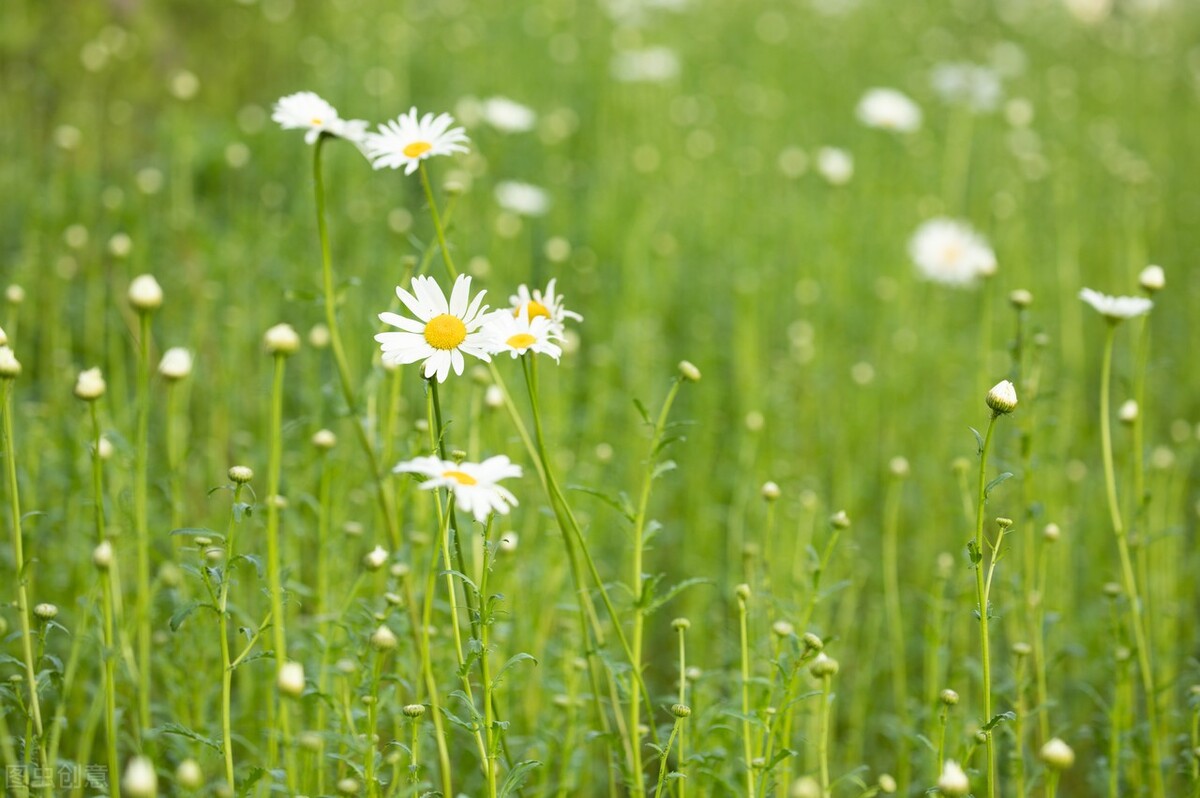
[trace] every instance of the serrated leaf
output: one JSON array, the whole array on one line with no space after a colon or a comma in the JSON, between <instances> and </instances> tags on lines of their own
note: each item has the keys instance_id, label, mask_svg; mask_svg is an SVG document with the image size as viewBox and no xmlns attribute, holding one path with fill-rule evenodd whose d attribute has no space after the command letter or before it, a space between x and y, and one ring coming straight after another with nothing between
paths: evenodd
<instances>
[{"instance_id":1,"label":"serrated leaf","mask_svg":"<svg viewBox=\"0 0 1200 798\"><path fill-rule=\"evenodd\" d=\"M664 474L676 469L677 465L675 461L671 460L665 460L656 465L652 473L652 479L657 479Z\"/></svg>"},{"instance_id":2,"label":"serrated leaf","mask_svg":"<svg viewBox=\"0 0 1200 798\"><path fill-rule=\"evenodd\" d=\"M576 485L569 485L568 490L587 494L599 499L617 511L632 523L637 516L630 504L627 497L623 494L617 497L586 486Z\"/></svg>"},{"instance_id":3,"label":"serrated leaf","mask_svg":"<svg viewBox=\"0 0 1200 798\"><path fill-rule=\"evenodd\" d=\"M175 536L201 536L224 542L226 536L211 529L200 527L186 527L171 530L168 535Z\"/></svg>"},{"instance_id":4,"label":"serrated leaf","mask_svg":"<svg viewBox=\"0 0 1200 798\"><path fill-rule=\"evenodd\" d=\"M977 443L977 453L981 455L984 447L984 441L983 437L975 427L968 427L975 438Z\"/></svg>"},{"instance_id":5,"label":"serrated leaf","mask_svg":"<svg viewBox=\"0 0 1200 798\"><path fill-rule=\"evenodd\" d=\"M657 598L647 606L644 612L648 615L653 613L662 607L680 593L690 587L700 584L713 584L713 580L705 578L689 578L669 587L663 595Z\"/></svg>"},{"instance_id":6,"label":"serrated leaf","mask_svg":"<svg viewBox=\"0 0 1200 798\"><path fill-rule=\"evenodd\" d=\"M1010 722L1016 720L1016 714L1010 710L993 716L989 721L982 726L980 730L984 732L990 731L1001 723L1006 721Z\"/></svg>"},{"instance_id":7,"label":"serrated leaf","mask_svg":"<svg viewBox=\"0 0 1200 798\"><path fill-rule=\"evenodd\" d=\"M169 627L173 633L177 631L183 623L202 603L198 601L192 601L173 613L169 621Z\"/></svg>"},{"instance_id":8,"label":"serrated leaf","mask_svg":"<svg viewBox=\"0 0 1200 798\"><path fill-rule=\"evenodd\" d=\"M638 399L634 397L633 402L644 423L649 424L651 423L649 414L643 403Z\"/></svg>"},{"instance_id":9,"label":"serrated leaf","mask_svg":"<svg viewBox=\"0 0 1200 798\"><path fill-rule=\"evenodd\" d=\"M240 798L244 798L248 796L255 784L263 778L267 773L266 769L259 767L253 767L243 782L237 793Z\"/></svg>"},{"instance_id":10,"label":"serrated leaf","mask_svg":"<svg viewBox=\"0 0 1200 798\"><path fill-rule=\"evenodd\" d=\"M528 661L537 666L538 660L530 654L522 652L511 657L499 670L495 675L492 681L493 690L500 683L503 676L508 670L522 662Z\"/></svg>"},{"instance_id":11,"label":"serrated leaf","mask_svg":"<svg viewBox=\"0 0 1200 798\"><path fill-rule=\"evenodd\" d=\"M498 798L506 798L514 792L518 790L536 768L541 766L542 762L535 760L524 760L514 765L507 774L498 792Z\"/></svg>"},{"instance_id":12,"label":"serrated leaf","mask_svg":"<svg viewBox=\"0 0 1200 798\"><path fill-rule=\"evenodd\" d=\"M989 496L993 488L1014 476L1012 472L1004 472L989 482L987 484L984 491L985 497Z\"/></svg>"},{"instance_id":13,"label":"serrated leaf","mask_svg":"<svg viewBox=\"0 0 1200 798\"><path fill-rule=\"evenodd\" d=\"M220 743L180 724L172 722L164 725L158 728L159 733L181 736L200 743L213 749L214 751L221 752L222 748Z\"/></svg>"}]
</instances>

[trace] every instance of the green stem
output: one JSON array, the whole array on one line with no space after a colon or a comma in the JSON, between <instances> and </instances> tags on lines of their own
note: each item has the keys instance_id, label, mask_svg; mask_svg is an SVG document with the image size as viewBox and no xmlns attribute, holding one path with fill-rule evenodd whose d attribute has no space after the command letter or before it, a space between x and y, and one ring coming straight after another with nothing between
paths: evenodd
<instances>
[{"instance_id":1,"label":"green stem","mask_svg":"<svg viewBox=\"0 0 1200 798\"><path fill-rule=\"evenodd\" d=\"M427 170L423 160L419 165L419 169L422 185L426 196L442 256L451 280L457 279L458 273L453 262L446 240L444 228L433 193Z\"/></svg>"},{"instance_id":2,"label":"green stem","mask_svg":"<svg viewBox=\"0 0 1200 798\"><path fill-rule=\"evenodd\" d=\"M367 459L376 488L377 497L387 528L392 549L399 550L401 543L398 518L380 466L379 460L363 422L357 416L357 403L352 384L349 367L337 322L336 301L330 246L326 218L326 207L322 165L323 144L328 136L321 135L314 148L313 175L317 222L322 258L322 274L326 323L330 333L330 343L343 397L353 421L356 437Z\"/></svg>"},{"instance_id":3,"label":"green stem","mask_svg":"<svg viewBox=\"0 0 1200 798\"><path fill-rule=\"evenodd\" d=\"M984 576L984 518L987 495L986 490L987 461L995 427L999 414L992 412L981 451L976 510L976 525L974 541L974 557L979 558L975 564L980 636L984 710L983 720L986 724L993 718L990 658L989 621L989 598ZM996 798L996 768L994 730L986 732L985 738L987 765L987 798Z\"/></svg>"},{"instance_id":4,"label":"green stem","mask_svg":"<svg viewBox=\"0 0 1200 798\"><path fill-rule=\"evenodd\" d=\"M1125 591L1129 599L1131 621L1149 729L1151 784L1153 798L1165 798L1165 787L1162 771L1161 745L1157 716L1157 698L1147 639L1143 622L1141 601L1129 550L1128 538L1121 514L1116 485L1111 431L1110 404L1112 358L1115 338L1116 324L1110 322L1107 333L1102 364L1100 407L1102 450L1109 510L1118 547Z\"/></svg>"},{"instance_id":5,"label":"green stem","mask_svg":"<svg viewBox=\"0 0 1200 798\"><path fill-rule=\"evenodd\" d=\"M832 675L826 673L822 678L820 729L818 743L819 779L823 798L831 798L828 752L830 729L831 711Z\"/></svg>"},{"instance_id":6,"label":"green stem","mask_svg":"<svg viewBox=\"0 0 1200 798\"><path fill-rule=\"evenodd\" d=\"M907 674L905 636L899 585L898 542L898 521L900 502L900 478L893 478L890 483L885 500L882 556L888 631L891 647L891 659L893 706L896 714L898 735L897 750L897 792L901 795L907 795L911 768L908 740L912 724L908 709L908 679Z\"/></svg>"},{"instance_id":7,"label":"green stem","mask_svg":"<svg viewBox=\"0 0 1200 798\"><path fill-rule=\"evenodd\" d=\"M137 552L137 581L138 591L137 626L138 718L143 735L151 726L151 609L153 602L150 577L150 555L147 510L150 396L150 349L151 313L143 310L139 315L139 346L137 370L137 421L135 450L134 521Z\"/></svg>"},{"instance_id":8,"label":"green stem","mask_svg":"<svg viewBox=\"0 0 1200 798\"><path fill-rule=\"evenodd\" d=\"M103 654L104 676L105 722L109 782L112 798L120 798L120 765L117 748L115 677L117 650L114 615L114 594L110 567L115 567L116 558L114 553L112 566L102 570L101 577L103 596L103 633L104 649ZM101 430L97 401L89 401L93 432L93 484L95 499L95 521L98 541L102 543L105 539L105 530L102 464L100 453Z\"/></svg>"},{"instance_id":9,"label":"green stem","mask_svg":"<svg viewBox=\"0 0 1200 798\"><path fill-rule=\"evenodd\" d=\"M746 795L751 798L756 795L756 783L753 750L753 743L750 722L750 665L747 599L739 592L737 597L738 605L741 654L740 660L741 668L741 698L743 753L745 764L745 774L747 789ZM823 780L823 787L828 782Z\"/></svg>"},{"instance_id":10,"label":"green stem","mask_svg":"<svg viewBox=\"0 0 1200 798\"><path fill-rule=\"evenodd\" d=\"M455 795L451 790L451 768L441 716L441 709L437 683L433 672L431 656L432 648L430 632L437 571L437 559L440 554L440 546L431 546L432 560L429 565L424 597L421 627L420 644L418 648L425 685L430 698L439 762L443 796Z\"/></svg>"},{"instance_id":11,"label":"green stem","mask_svg":"<svg viewBox=\"0 0 1200 798\"><path fill-rule=\"evenodd\" d=\"M486 768L487 792L489 798L497 798L497 775L496 758L498 745L496 737L498 733L497 714L493 703L494 699L489 653L491 619L481 615L479 624L480 632L480 666L483 696L485 733L487 746ZM486 607L488 600L488 581L492 563L487 561L487 542L485 533L485 561L481 572L479 601L482 607ZM490 531L491 525L490 521L487 527Z\"/></svg>"},{"instance_id":12,"label":"green stem","mask_svg":"<svg viewBox=\"0 0 1200 798\"><path fill-rule=\"evenodd\" d=\"M675 739L679 736L685 719L681 717L676 719L666 745L662 750L660 757L660 766L655 794L655 798L661 798L668 766L668 758Z\"/></svg>"},{"instance_id":13,"label":"green stem","mask_svg":"<svg viewBox=\"0 0 1200 798\"><path fill-rule=\"evenodd\" d=\"M15 439L13 435L12 412L11 406L14 381L10 378L4 378L4 394L0 410L3 414L4 449L11 515L11 530L13 538L14 566L16 571L17 609L20 618L23 655L32 721L41 751L41 762L46 764L43 736L44 732L38 691L35 660L33 655L29 605L25 571L26 565L23 548L23 537L16 463Z\"/></svg>"},{"instance_id":14,"label":"green stem","mask_svg":"<svg viewBox=\"0 0 1200 798\"><path fill-rule=\"evenodd\" d=\"M236 789L234 761L233 756L231 705L233 672L234 666L231 661L228 634L228 596L231 579L231 564L235 556L234 540L239 511L238 505L244 485L238 482L234 488L230 518L225 539L225 565L220 586L218 602L218 619L222 674L222 689L221 700L223 745L222 746L226 780L230 790Z\"/></svg>"}]
</instances>

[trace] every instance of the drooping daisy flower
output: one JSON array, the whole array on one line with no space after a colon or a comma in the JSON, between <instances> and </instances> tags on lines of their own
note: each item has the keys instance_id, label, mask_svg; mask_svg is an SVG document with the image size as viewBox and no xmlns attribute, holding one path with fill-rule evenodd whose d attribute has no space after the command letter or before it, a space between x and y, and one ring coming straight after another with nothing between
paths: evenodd
<instances>
[{"instance_id":1,"label":"drooping daisy flower","mask_svg":"<svg viewBox=\"0 0 1200 798\"><path fill-rule=\"evenodd\" d=\"M563 305L563 296L556 294L556 278L552 278L548 283L544 292L536 288L531 291L524 283L518 287L517 293L509 298L513 318L521 315L522 311L527 311L528 317L531 321L544 316L550 323L550 330L556 338L561 338L564 332L566 319L580 322L584 319L580 314L566 309Z\"/></svg>"},{"instance_id":2,"label":"drooping daisy flower","mask_svg":"<svg viewBox=\"0 0 1200 798\"><path fill-rule=\"evenodd\" d=\"M347 120L341 119L336 109L326 101L313 92L300 92L283 97L276 102L271 119L278 123L285 129L306 129L305 139L307 143L312 144L324 133L349 140L355 143L361 142L366 132L367 122L363 120Z\"/></svg>"},{"instance_id":3,"label":"drooping daisy flower","mask_svg":"<svg viewBox=\"0 0 1200 798\"><path fill-rule=\"evenodd\" d=\"M886 88L874 88L867 91L857 105L856 114L859 121L870 127L885 129L905 133L914 132L920 128L922 117L921 109L906 95L894 89Z\"/></svg>"},{"instance_id":4,"label":"drooping daisy flower","mask_svg":"<svg viewBox=\"0 0 1200 798\"><path fill-rule=\"evenodd\" d=\"M503 208L514 213L526 216L540 216L545 214L549 207L549 198L545 190L535 185L516 181L502 181L495 186L494 193L497 203Z\"/></svg>"},{"instance_id":5,"label":"drooping daisy flower","mask_svg":"<svg viewBox=\"0 0 1200 798\"><path fill-rule=\"evenodd\" d=\"M929 220L920 226L909 242L909 254L924 278L947 285L960 287L972 285L981 277L989 276L996 271L996 257L988 242L964 222L940 217Z\"/></svg>"},{"instance_id":6,"label":"drooping daisy flower","mask_svg":"<svg viewBox=\"0 0 1200 798\"><path fill-rule=\"evenodd\" d=\"M518 502L512 493L498 484L501 479L520 477L523 473L521 467L512 463L507 456L499 455L487 459L480 463L465 462L457 463L430 456L420 457L397 464L393 470L397 473L414 473L429 477L421 485L422 489L431 490L444 487L454 494L457 507L464 512L470 512L478 522L485 523L492 512L507 514L512 506L516 506Z\"/></svg>"},{"instance_id":7,"label":"drooping daisy flower","mask_svg":"<svg viewBox=\"0 0 1200 798\"><path fill-rule=\"evenodd\" d=\"M482 101L482 117L487 124L499 131L505 133L519 133L531 131L536 124L537 114L530 108L505 97L497 96Z\"/></svg>"},{"instance_id":8,"label":"drooping daisy flower","mask_svg":"<svg viewBox=\"0 0 1200 798\"><path fill-rule=\"evenodd\" d=\"M404 167L406 176L412 174L424 159L435 156L467 151L468 138L463 128L459 127L450 128L455 121L449 114L443 113L436 116L430 112L419 118L414 106L407 114L401 114L397 119L380 125L378 133L367 133L364 140L365 150L375 169Z\"/></svg>"},{"instance_id":9,"label":"drooping daisy flower","mask_svg":"<svg viewBox=\"0 0 1200 798\"><path fill-rule=\"evenodd\" d=\"M509 352L513 359L530 351L551 356L557 363L562 353L562 348L552 341L562 337L548 315L537 315L531 319L529 315L533 302L522 305L515 316L503 309L490 314L485 329L491 340L491 347L494 354Z\"/></svg>"},{"instance_id":10,"label":"drooping daisy flower","mask_svg":"<svg viewBox=\"0 0 1200 798\"><path fill-rule=\"evenodd\" d=\"M400 328L401 332L382 332L374 337L381 345L385 364L400 365L423 361L423 375L428 380L436 375L438 382L444 382L452 366L457 375L464 373L464 352L485 361L490 361L487 336L481 329L485 321L486 306L480 306L486 290L469 299L471 277L460 274L453 287L449 303L435 280L427 275L412 278L412 294L397 285L396 294L417 320L410 319L391 312L379 313L379 319L387 324Z\"/></svg>"},{"instance_id":11,"label":"drooping daisy flower","mask_svg":"<svg viewBox=\"0 0 1200 798\"><path fill-rule=\"evenodd\" d=\"M1114 296L1107 295L1089 288L1083 288L1080 292L1080 298L1092 307L1111 323L1115 323L1147 313L1153 308L1153 302L1145 297Z\"/></svg>"}]
</instances>

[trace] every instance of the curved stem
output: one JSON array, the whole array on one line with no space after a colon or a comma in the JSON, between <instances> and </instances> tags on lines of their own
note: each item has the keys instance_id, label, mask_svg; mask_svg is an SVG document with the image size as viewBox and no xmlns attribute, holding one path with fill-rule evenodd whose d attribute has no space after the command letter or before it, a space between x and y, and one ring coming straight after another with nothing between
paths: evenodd
<instances>
[{"instance_id":1,"label":"curved stem","mask_svg":"<svg viewBox=\"0 0 1200 798\"><path fill-rule=\"evenodd\" d=\"M974 553L979 620L984 709L983 722L987 723L993 718L990 659L989 620L990 612L988 590L984 575L984 519L987 494L986 487L986 473L987 461L996 422L1000 415L994 412L990 418L980 455L974 546ZM996 763L994 737L994 730L988 730L985 737L987 768L987 798L996 798Z\"/></svg>"},{"instance_id":2,"label":"curved stem","mask_svg":"<svg viewBox=\"0 0 1200 798\"><path fill-rule=\"evenodd\" d=\"M427 170L423 160L419 165L419 169L422 185L426 196L439 245L449 275L452 280L457 279L458 273L455 267L446 240L444 228L433 193Z\"/></svg>"}]
</instances>

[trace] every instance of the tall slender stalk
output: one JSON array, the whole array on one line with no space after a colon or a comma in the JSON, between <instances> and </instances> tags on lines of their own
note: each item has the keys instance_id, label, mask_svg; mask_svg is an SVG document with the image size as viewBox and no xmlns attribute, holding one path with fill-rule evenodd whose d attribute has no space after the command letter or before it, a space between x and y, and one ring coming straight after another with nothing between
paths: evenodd
<instances>
[{"instance_id":1,"label":"tall slender stalk","mask_svg":"<svg viewBox=\"0 0 1200 798\"><path fill-rule=\"evenodd\" d=\"M748 585L739 585L736 592L740 635L741 699L743 756L745 765L746 795L750 798L756 795L756 776L753 751L753 740L750 723L751 704L750 699L750 681L751 669L750 664L747 603L750 596L750 589Z\"/></svg>"},{"instance_id":2,"label":"tall slender stalk","mask_svg":"<svg viewBox=\"0 0 1200 798\"><path fill-rule=\"evenodd\" d=\"M1124 587L1130 603L1130 616L1149 730L1151 785L1151 794L1156 798L1165 798L1165 786L1162 771L1162 750L1157 717L1157 699L1147 637L1144 626L1142 606L1129 549L1128 537L1122 516L1116 486L1111 429L1110 405L1112 358L1117 324L1110 320L1105 339L1100 391L1101 436L1107 498L1111 521L1117 542Z\"/></svg>"},{"instance_id":3,"label":"tall slender stalk","mask_svg":"<svg viewBox=\"0 0 1200 798\"><path fill-rule=\"evenodd\" d=\"M225 566L223 570L218 600L218 622L222 672L221 714L222 720L222 749L226 780L230 790L236 789L232 739L232 727L231 706L233 667L231 660L228 632L228 599L232 566L235 555L235 531L242 512L240 505L241 496L245 483L240 477L248 475L248 468L246 473L239 473L234 488L231 511L225 539Z\"/></svg>"},{"instance_id":4,"label":"tall slender stalk","mask_svg":"<svg viewBox=\"0 0 1200 798\"><path fill-rule=\"evenodd\" d=\"M147 510L150 400L150 348L151 314L148 309L139 309L139 339L138 343L134 499L134 522L137 553L137 580L138 598L136 618L137 634L138 714L140 727L143 734L151 727L151 609L153 601L150 576L150 553Z\"/></svg>"},{"instance_id":5,"label":"tall slender stalk","mask_svg":"<svg viewBox=\"0 0 1200 798\"><path fill-rule=\"evenodd\" d=\"M990 418L980 455L974 546L971 556L975 566L980 636L983 701L984 710L983 721L987 724L992 718L992 695L989 628L990 610L984 574L984 519L986 499L986 466L996 421L1001 414L994 412ZM986 744L987 798L996 798L996 761L993 729L985 733Z\"/></svg>"},{"instance_id":6,"label":"tall slender stalk","mask_svg":"<svg viewBox=\"0 0 1200 798\"><path fill-rule=\"evenodd\" d=\"M903 474L895 470L888 486L884 502L882 553L883 576L889 640L891 649L892 699L897 722L897 793L906 796L911 770L909 736L912 723L908 705L908 687L906 641L899 584L898 537L900 497Z\"/></svg>"},{"instance_id":7,"label":"tall slender stalk","mask_svg":"<svg viewBox=\"0 0 1200 798\"><path fill-rule=\"evenodd\" d=\"M115 566L115 557L109 548L110 566L101 568L103 626L104 710L109 782L112 798L120 798L120 765L117 747L116 704L115 683L116 659L118 655L115 627L115 605L112 570ZM93 432L92 468L95 511L94 516L98 546L106 546L103 483L103 465L100 451L101 429L97 401L89 401Z\"/></svg>"},{"instance_id":8,"label":"tall slender stalk","mask_svg":"<svg viewBox=\"0 0 1200 798\"><path fill-rule=\"evenodd\" d=\"M15 379L7 376L2 379L3 398L0 404L0 410L3 414L3 446L11 514L10 519L14 555L15 581L17 592L17 607L21 628L23 661L29 698L30 714L43 766L47 764L46 757L43 725L36 673L36 662L33 654L29 604L25 570L26 564L23 546L23 537L16 463L16 452L12 418L12 397ZM26 751L31 747L27 740Z\"/></svg>"}]
</instances>

